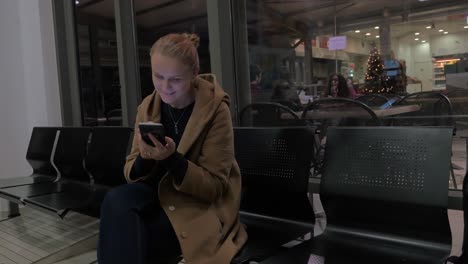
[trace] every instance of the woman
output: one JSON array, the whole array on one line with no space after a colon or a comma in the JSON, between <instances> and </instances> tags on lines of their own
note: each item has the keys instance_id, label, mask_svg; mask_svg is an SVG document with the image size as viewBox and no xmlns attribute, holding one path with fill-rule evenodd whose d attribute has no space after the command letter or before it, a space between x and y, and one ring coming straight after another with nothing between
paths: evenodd
<instances>
[{"instance_id":1,"label":"woman","mask_svg":"<svg viewBox=\"0 0 468 264\"><path fill-rule=\"evenodd\" d=\"M102 207L98 258L100 264L133 263L155 263L182 254L187 263L229 263L246 241L248 237L239 220L239 212L241 184L240 171L234 157L233 134L228 96L217 83L213 75L197 76L199 69L199 61L196 49L199 42L198 36L191 34L169 34L156 41L150 52L155 91L142 101L136 117L136 129L131 151L127 159L124 172L129 184L121 186L109 192L105 198ZM162 145L156 138L150 135L154 148L143 141L138 130L138 122L162 122L166 130L166 144Z\"/></svg>"},{"instance_id":2,"label":"woman","mask_svg":"<svg viewBox=\"0 0 468 264\"><path fill-rule=\"evenodd\" d=\"M276 102L287 106L294 111L300 111L300 101L297 88L294 85L290 77L289 71L286 67L282 67L280 71L279 78L278 80L273 81L272 85L273 89L273 93L271 97L271 102Z\"/></svg>"},{"instance_id":3,"label":"woman","mask_svg":"<svg viewBox=\"0 0 468 264\"><path fill-rule=\"evenodd\" d=\"M351 98L351 96L346 80L341 74L336 73L334 74L333 74L329 77L328 84L325 96L330 97L338 97Z\"/></svg>"}]
</instances>

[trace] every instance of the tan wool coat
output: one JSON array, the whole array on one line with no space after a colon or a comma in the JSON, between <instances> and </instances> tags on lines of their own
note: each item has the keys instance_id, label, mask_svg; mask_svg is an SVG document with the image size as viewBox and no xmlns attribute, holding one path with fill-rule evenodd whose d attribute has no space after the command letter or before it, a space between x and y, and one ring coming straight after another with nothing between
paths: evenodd
<instances>
[{"instance_id":1,"label":"tan wool coat","mask_svg":"<svg viewBox=\"0 0 468 264\"><path fill-rule=\"evenodd\" d=\"M239 220L239 213L241 186L240 171L234 156L233 131L229 106L229 98L216 81L213 75L199 75L194 82L196 93L194 108L177 149L188 161L188 167L184 179L180 185L175 184L173 177L170 173L166 174L160 182L158 190L161 205L168 217L178 238L182 252L187 264L228 264L247 240L247 234ZM159 122L161 117L160 107L161 99L156 91L152 94L145 98L139 107L135 123L150 121ZM132 182L129 177L130 172L134 162L139 153L137 137L134 136L132 148L126 162L124 172L128 182Z\"/></svg>"}]
</instances>

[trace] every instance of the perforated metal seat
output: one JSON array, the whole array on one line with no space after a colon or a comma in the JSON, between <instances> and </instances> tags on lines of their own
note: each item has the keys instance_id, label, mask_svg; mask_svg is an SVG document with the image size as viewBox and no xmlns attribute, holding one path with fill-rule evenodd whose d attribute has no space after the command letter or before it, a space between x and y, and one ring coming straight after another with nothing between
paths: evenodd
<instances>
[{"instance_id":1,"label":"perforated metal seat","mask_svg":"<svg viewBox=\"0 0 468 264\"><path fill-rule=\"evenodd\" d=\"M233 263L243 263L249 260L258 261L280 250L282 245L308 233L313 233L313 227L315 220L314 213L308 197L308 182L310 166L312 160L315 128L234 128L236 157L241 170L243 185L241 208L241 222L246 226L249 239L241 254L237 256Z\"/></svg>"},{"instance_id":2,"label":"perforated metal seat","mask_svg":"<svg viewBox=\"0 0 468 264\"><path fill-rule=\"evenodd\" d=\"M449 170L452 128L424 128L376 127L374 128L329 128L324 171L320 189L321 198L327 217L327 226L324 233L313 240L289 251L281 256L261 263L282 263L286 260L290 263L308 263L310 257L320 257L327 263L442 263L451 251L451 235L447 212L448 196L448 183L446 179Z\"/></svg>"}]
</instances>

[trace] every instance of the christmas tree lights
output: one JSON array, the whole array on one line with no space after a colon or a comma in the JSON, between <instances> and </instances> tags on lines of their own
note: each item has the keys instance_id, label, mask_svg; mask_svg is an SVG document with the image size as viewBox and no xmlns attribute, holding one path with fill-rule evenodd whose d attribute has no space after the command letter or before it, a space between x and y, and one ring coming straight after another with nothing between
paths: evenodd
<instances>
[{"instance_id":1,"label":"christmas tree lights","mask_svg":"<svg viewBox=\"0 0 468 264\"><path fill-rule=\"evenodd\" d=\"M367 71L365 79L365 85L362 93L368 94L379 93L384 93L388 92L385 86L385 82L387 81L387 77L384 74L384 65L380 55L376 46L371 49L370 54L367 64Z\"/></svg>"}]
</instances>

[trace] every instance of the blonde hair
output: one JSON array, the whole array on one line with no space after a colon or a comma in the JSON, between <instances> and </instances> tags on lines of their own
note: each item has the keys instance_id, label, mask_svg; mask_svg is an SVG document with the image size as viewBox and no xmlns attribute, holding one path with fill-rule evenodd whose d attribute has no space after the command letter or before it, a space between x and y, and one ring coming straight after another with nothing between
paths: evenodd
<instances>
[{"instance_id":1,"label":"blonde hair","mask_svg":"<svg viewBox=\"0 0 468 264\"><path fill-rule=\"evenodd\" d=\"M197 50L199 43L200 39L198 35L194 34L182 33L171 33L160 38L154 43L150 51L150 57L156 52L162 55L181 60L184 64L189 66L194 74L198 74L199 70L199 58Z\"/></svg>"}]
</instances>

